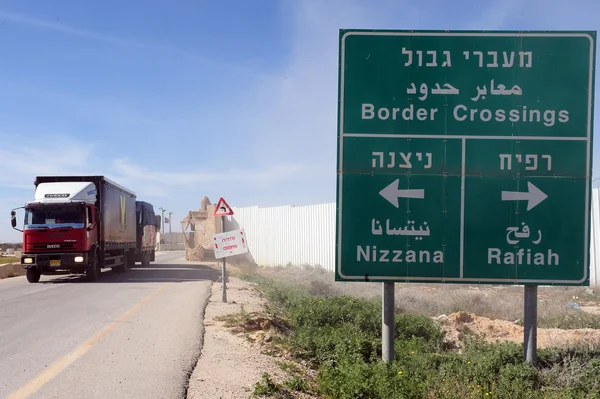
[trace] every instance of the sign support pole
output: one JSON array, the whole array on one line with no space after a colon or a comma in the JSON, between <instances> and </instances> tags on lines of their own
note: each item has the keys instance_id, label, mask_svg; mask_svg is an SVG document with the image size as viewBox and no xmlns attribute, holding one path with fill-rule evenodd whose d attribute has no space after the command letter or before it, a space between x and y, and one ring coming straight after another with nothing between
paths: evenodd
<instances>
[{"instance_id":1,"label":"sign support pole","mask_svg":"<svg viewBox=\"0 0 600 399\"><path fill-rule=\"evenodd\" d=\"M382 287L382 358L384 362L391 363L394 358L394 336L395 328L394 307L395 287L394 282L383 282Z\"/></svg>"},{"instance_id":2,"label":"sign support pole","mask_svg":"<svg viewBox=\"0 0 600 399\"><path fill-rule=\"evenodd\" d=\"M524 353L525 361L535 366L537 361L537 299L538 287L534 285L526 285L524 288Z\"/></svg>"},{"instance_id":3,"label":"sign support pole","mask_svg":"<svg viewBox=\"0 0 600 399\"><path fill-rule=\"evenodd\" d=\"M226 285L227 285L226 262L227 255L233 256L248 252L248 248L246 243L243 229L233 230L229 234L225 234L225 216L232 216L234 212L222 196L218 202L213 213L213 217L221 217L221 233L213 235L215 256L217 260L223 258L222 265L222 302L227 303L227 298ZM229 243L223 246L224 242ZM233 246L231 242L233 239Z\"/></svg>"},{"instance_id":4,"label":"sign support pole","mask_svg":"<svg viewBox=\"0 0 600 399\"><path fill-rule=\"evenodd\" d=\"M222 302L226 303L227 302L226 281L226 257L223 258L222 267ZM221 216L221 233L225 232L225 216Z\"/></svg>"}]
</instances>

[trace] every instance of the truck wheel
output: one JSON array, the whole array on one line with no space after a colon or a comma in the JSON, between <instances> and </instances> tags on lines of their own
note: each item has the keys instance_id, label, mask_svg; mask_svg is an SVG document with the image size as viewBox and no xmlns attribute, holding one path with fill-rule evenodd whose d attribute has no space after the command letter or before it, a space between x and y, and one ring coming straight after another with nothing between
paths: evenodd
<instances>
[{"instance_id":1,"label":"truck wheel","mask_svg":"<svg viewBox=\"0 0 600 399\"><path fill-rule=\"evenodd\" d=\"M98 251L95 251L93 258L91 262L86 268L86 276L89 281L96 281L100 278L101 274L100 261L100 256Z\"/></svg>"},{"instance_id":2,"label":"truck wheel","mask_svg":"<svg viewBox=\"0 0 600 399\"><path fill-rule=\"evenodd\" d=\"M123 253L123 262L122 264L118 266L112 267L112 270L118 273L126 273L124 272L128 271L128 254L125 250Z\"/></svg>"},{"instance_id":3,"label":"truck wheel","mask_svg":"<svg viewBox=\"0 0 600 399\"><path fill-rule=\"evenodd\" d=\"M128 254L128 259L127 257L128 263L128 268L131 269L135 267L135 253L134 251L130 251Z\"/></svg>"},{"instance_id":4,"label":"truck wheel","mask_svg":"<svg viewBox=\"0 0 600 399\"><path fill-rule=\"evenodd\" d=\"M130 271L130 264L131 260L129 259L134 255L128 251L124 251L123 254L123 259L122 272L126 272Z\"/></svg>"},{"instance_id":5,"label":"truck wheel","mask_svg":"<svg viewBox=\"0 0 600 399\"><path fill-rule=\"evenodd\" d=\"M149 253L147 252L143 252L142 255L142 266L148 266L150 264L149 259Z\"/></svg>"},{"instance_id":6,"label":"truck wheel","mask_svg":"<svg viewBox=\"0 0 600 399\"><path fill-rule=\"evenodd\" d=\"M40 269L36 268L28 268L26 271L26 276L29 283L35 283L39 282L41 276L41 272Z\"/></svg>"}]
</instances>

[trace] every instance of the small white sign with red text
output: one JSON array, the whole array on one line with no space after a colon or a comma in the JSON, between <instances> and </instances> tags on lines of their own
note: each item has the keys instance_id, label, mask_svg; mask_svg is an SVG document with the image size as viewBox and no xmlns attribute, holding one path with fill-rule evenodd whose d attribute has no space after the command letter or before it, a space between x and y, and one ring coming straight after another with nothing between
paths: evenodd
<instances>
[{"instance_id":1,"label":"small white sign with red text","mask_svg":"<svg viewBox=\"0 0 600 399\"><path fill-rule=\"evenodd\" d=\"M215 257L216 259L243 254L248 252L247 242L243 228L236 230L215 234L213 237L213 246Z\"/></svg>"}]
</instances>

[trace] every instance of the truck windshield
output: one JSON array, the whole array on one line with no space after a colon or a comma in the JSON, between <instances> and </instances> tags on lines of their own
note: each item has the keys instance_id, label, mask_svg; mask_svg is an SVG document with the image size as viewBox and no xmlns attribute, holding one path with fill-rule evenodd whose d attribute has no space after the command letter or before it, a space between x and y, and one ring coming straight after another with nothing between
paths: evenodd
<instances>
[{"instance_id":1,"label":"truck windshield","mask_svg":"<svg viewBox=\"0 0 600 399\"><path fill-rule=\"evenodd\" d=\"M61 207L53 206L51 207L38 207L26 209L25 216L25 228L54 227L54 226L80 228L84 228L85 218L84 208L80 207Z\"/></svg>"}]
</instances>

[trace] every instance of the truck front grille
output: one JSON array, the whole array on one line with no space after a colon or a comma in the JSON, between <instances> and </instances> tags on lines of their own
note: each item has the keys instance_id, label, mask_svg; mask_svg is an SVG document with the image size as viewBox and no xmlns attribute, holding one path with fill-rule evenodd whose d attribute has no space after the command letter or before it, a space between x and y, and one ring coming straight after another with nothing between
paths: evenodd
<instances>
[{"instance_id":1,"label":"truck front grille","mask_svg":"<svg viewBox=\"0 0 600 399\"><path fill-rule=\"evenodd\" d=\"M32 246L34 250L53 251L60 251L68 249L72 249L75 248L75 243L63 243L59 244L51 243L37 243Z\"/></svg>"}]
</instances>

